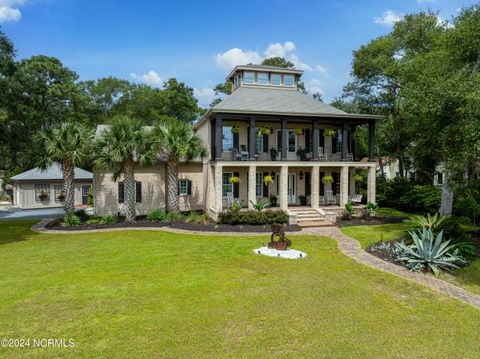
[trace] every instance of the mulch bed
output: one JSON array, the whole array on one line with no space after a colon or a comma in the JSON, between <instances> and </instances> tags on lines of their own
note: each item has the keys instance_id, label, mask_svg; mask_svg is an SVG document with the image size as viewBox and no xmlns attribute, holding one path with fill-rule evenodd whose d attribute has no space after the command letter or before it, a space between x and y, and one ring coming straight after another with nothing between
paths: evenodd
<instances>
[{"instance_id":1,"label":"mulch bed","mask_svg":"<svg viewBox=\"0 0 480 359\"><path fill-rule=\"evenodd\" d=\"M67 227L61 226L59 219L48 224L46 227L51 230L77 231L82 230L108 229L115 228L135 228L156 227L160 228L165 227L186 230L194 232L198 231L209 232L244 232L271 233L271 225L230 225L218 224L214 222L203 224L179 221L177 222L152 222L144 219L141 219L134 222L120 222L109 224L93 224L83 223L74 227ZM297 225L285 225L285 232L296 232L302 229Z\"/></svg>"},{"instance_id":2,"label":"mulch bed","mask_svg":"<svg viewBox=\"0 0 480 359\"><path fill-rule=\"evenodd\" d=\"M405 262L396 260L396 256L387 248L378 248L378 242L370 245L365 249L365 251L385 261L399 265L405 267L407 267ZM394 240L381 242L390 248L394 248L395 244L401 242L404 238L400 238ZM373 247L377 247L374 251Z\"/></svg>"},{"instance_id":3,"label":"mulch bed","mask_svg":"<svg viewBox=\"0 0 480 359\"><path fill-rule=\"evenodd\" d=\"M409 218L404 217L384 216L378 215L374 217L355 217L349 220L345 220L338 216L336 224L339 227L355 226L368 225L377 225L395 223L400 223Z\"/></svg>"}]
</instances>

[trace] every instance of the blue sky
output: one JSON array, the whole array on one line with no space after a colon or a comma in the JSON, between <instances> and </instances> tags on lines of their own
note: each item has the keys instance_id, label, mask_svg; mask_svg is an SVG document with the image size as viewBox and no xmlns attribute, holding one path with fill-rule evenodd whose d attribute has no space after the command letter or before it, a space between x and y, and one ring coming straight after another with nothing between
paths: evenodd
<instances>
[{"instance_id":1,"label":"blue sky","mask_svg":"<svg viewBox=\"0 0 480 359\"><path fill-rule=\"evenodd\" d=\"M262 1L210 1L40 0L0 0L0 27L15 44L20 58L41 54L57 57L67 66L77 72L82 80L113 76L157 86L170 77L175 77L193 87L201 105L206 106L211 101L215 84L221 82L234 65L259 61L268 56L283 55L305 71L303 78L308 90L321 92L326 102L341 94L342 88L347 82L353 50L372 39L388 32L395 20L405 14L429 8L438 12L441 19L449 20L462 6L472 5L475 1L462 0L332 1L286 1L282 0Z\"/></svg>"}]
</instances>

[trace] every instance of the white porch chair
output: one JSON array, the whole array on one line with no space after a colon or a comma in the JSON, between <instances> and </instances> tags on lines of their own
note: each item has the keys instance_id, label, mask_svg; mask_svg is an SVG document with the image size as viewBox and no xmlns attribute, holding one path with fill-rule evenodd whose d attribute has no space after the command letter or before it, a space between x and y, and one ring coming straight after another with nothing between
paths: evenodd
<instances>
[{"instance_id":1,"label":"white porch chair","mask_svg":"<svg viewBox=\"0 0 480 359\"><path fill-rule=\"evenodd\" d=\"M231 208L233 204L235 199L234 200L234 196L232 192L228 192L226 197L227 201L227 208Z\"/></svg>"},{"instance_id":2,"label":"white porch chair","mask_svg":"<svg viewBox=\"0 0 480 359\"><path fill-rule=\"evenodd\" d=\"M353 155L353 153L347 153L346 159L352 161L354 160Z\"/></svg>"},{"instance_id":3,"label":"white porch chair","mask_svg":"<svg viewBox=\"0 0 480 359\"><path fill-rule=\"evenodd\" d=\"M249 152L247 150L245 145L241 145L241 152L240 150L242 160L248 160L249 158Z\"/></svg>"},{"instance_id":4,"label":"white porch chair","mask_svg":"<svg viewBox=\"0 0 480 359\"><path fill-rule=\"evenodd\" d=\"M336 204L336 198L333 194L333 191L331 190L327 190L325 191L326 197L326 204Z\"/></svg>"},{"instance_id":5,"label":"white porch chair","mask_svg":"<svg viewBox=\"0 0 480 359\"><path fill-rule=\"evenodd\" d=\"M324 153L324 148L322 147L318 147L318 156L319 160L328 160L327 156L328 155Z\"/></svg>"},{"instance_id":6,"label":"white porch chair","mask_svg":"<svg viewBox=\"0 0 480 359\"><path fill-rule=\"evenodd\" d=\"M363 196L364 195L358 194L354 194L349 197L349 198L352 202L353 203L361 203Z\"/></svg>"}]
</instances>

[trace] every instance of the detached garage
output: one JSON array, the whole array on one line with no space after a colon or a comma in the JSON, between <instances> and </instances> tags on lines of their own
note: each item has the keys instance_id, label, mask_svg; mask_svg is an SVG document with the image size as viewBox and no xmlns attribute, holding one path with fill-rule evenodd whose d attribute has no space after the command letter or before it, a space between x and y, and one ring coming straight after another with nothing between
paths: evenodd
<instances>
[{"instance_id":1,"label":"detached garage","mask_svg":"<svg viewBox=\"0 0 480 359\"><path fill-rule=\"evenodd\" d=\"M64 194L62 172L59 164L55 164L44 170L37 168L32 169L17 175L11 178L14 186L13 191L14 201L14 205L24 209L31 208L62 207L64 203ZM74 192L74 204L78 207L87 205L88 198L92 185L93 177L92 173L76 167L75 169Z\"/></svg>"}]
</instances>

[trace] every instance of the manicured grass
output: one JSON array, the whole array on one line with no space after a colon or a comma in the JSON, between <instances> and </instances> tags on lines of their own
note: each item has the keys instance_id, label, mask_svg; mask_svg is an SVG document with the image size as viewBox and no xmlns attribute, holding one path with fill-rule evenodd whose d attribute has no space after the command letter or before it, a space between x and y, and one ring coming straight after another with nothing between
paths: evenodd
<instances>
[{"instance_id":1,"label":"manicured grass","mask_svg":"<svg viewBox=\"0 0 480 359\"><path fill-rule=\"evenodd\" d=\"M367 248L370 244L382 241L387 241L397 239L402 237L410 227L408 223L396 223L392 224L377 225L365 226L359 226L343 227L341 230L344 234L359 241L362 247L363 248Z\"/></svg>"},{"instance_id":2,"label":"manicured grass","mask_svg":"<svg viewBox=\"0 0 480 359\"><path fill-rule=\"evenodd\" d=\"M410 217L414 215L414 214L391 208L386 208L380 207L378 211L376 212L380 215L396 217Z\"/></svg>"},{"instance_id":3,"label":"manicured grass","mask_svg":"<svg viewBox=\"0 0 480 359\"><path fill-rule=\"evenodd\" d=\"M381 241L392 240L401 237L404 232L408 229L408 223L401 223L399 224L391 224L372 226L364 226L346 227L342 228L342 232L349 237L357 239L361 244L362 248L366 248L370 244ZM440 278L462 287L472 292L480 295L480 259L476 259L470 263L467 267L453 271L452 273L444 272L441 273Z\"/></svg>"},{"instance_id":4,"label":"manicured grass","mask_svg":"<svg viewBox=\"0 0 480 359\"><path fill-rule=\"evenodd\" d=\"M341 253L332 239L310 236L292 236L294 247L310 254L304 260L285 260L254 255L251 251L268 237L216 237L133 231L68 235L34 234L28 230L32 222L0 222L0 328L2 338L74 338L75 348L12 349L0 348L0 357L92 357L245 358L285 357L376 358L413 356L417 358L450 357L475 358L480 351L480 310L403 279L358 264Z\"/></svg>"}]
</instances>

